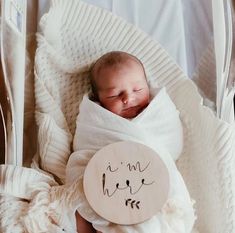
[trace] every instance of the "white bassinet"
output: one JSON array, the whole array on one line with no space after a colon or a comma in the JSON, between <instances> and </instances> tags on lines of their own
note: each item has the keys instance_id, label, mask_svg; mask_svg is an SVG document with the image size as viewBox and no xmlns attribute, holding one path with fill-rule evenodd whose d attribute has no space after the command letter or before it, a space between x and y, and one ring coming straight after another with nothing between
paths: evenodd
<instances>
[{"instance_id":1,"label":"white bassinet","mask_svg":"<svg viewBox=\"0 0 235 233\"><path fill-rule=\"evenodd\" d=\"M235 182L234 178L235 128L234 123L228 123L217 118L215 113L207 107L203 106L203 100L199 93L195 84L189 79L184 74L158 42L152 39L145 33L122 19L104 10L78 0L72 0L68 2L61 0L53 0L50 11L40 20L41 31L38 35L38 45L35 63L35 78L36 120L38 128L38 149L30 169L9 165L1 165L0 188L0 228L2 232L35 232L39 229L43 232L74 232L74 218L69 211L72 204L77 201L73 188L64 185L66 164L71 152L71 146L79 104L84 93L89 89L88 70L95 60L107 51L118 50L126 51L136 56L143 62L148 77L160 86L165 86L169 95L179 110L184 129L184 150L177 164L189 190L191 196L196 202L195 207L198 218L195 226L200 233L235 233Z\"/></svg>"}]
</instances>

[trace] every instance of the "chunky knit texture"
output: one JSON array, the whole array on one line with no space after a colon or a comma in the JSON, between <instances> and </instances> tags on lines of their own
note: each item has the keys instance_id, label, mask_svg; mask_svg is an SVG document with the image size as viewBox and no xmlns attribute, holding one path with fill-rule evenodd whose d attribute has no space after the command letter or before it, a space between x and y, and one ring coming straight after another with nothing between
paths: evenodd
<instances>
[{"instance_id":1,"label":"chunky knit texture","mask_svg":"<svg viewBox=\"0 0 235 233\"><path fill-rule=\"evenodd\" d=\"M233 168L234 164L234 126L221 121L215 117L211 110L202 105L202 100L192 82L188 79L160 45L151 39L143 32L116 16L106 11L76 0L66 2L62 0L54 0L48 14L44 16L41 22L42 33L38 35L38 48L36 56L36 78L35 82L37 117L39 128L39 138L44 139L39 141L40 154L42 167L64 180L64 173L63 169L66 165L66 161L71 153L70 148L75 128L75 120L78 113L78 107L83 95L89 88L89 81L87 77L89 68L98 57L111 50L119 50L128 52L138 57L144 64L147 75L153 82L157 82L159 86L164 86L178 109L184 126L185 141L184 152L178 162L179 167L189 189L191 195L196 201L196 206L198 217L197 226L201 232L214 233L235 232L235 189L235 184ZM61 137L64 142L62 148Z\"/></svg>"},{"instance_id":2,"label":"chunky knit texture","mask_svg":"<svg viewBox=\"0 0 235 233\"><path fill-rule=\"evenodd\" d=\"M42 169L53 174L60 182L64 182L65 176L65 169L68 158L71 153L71 145L75 129L76 117L78 113L78 107L84 93L90 88L87 76L89 68L98 57L111 50L121 50L131 53L139 58L144 64L147 74L153 82L157 82L159 86L165 86L167 91L180 113L184 128L184 150L177 164L189 190L190 194L196 201L196 212L198 216L197 227L201 233L235 233L235 181L234 177L235 131L235 125L224 122L216 118L211 110L202 105L202 100L195 85L187 79L180 69L158 43L154 41L143 32L108 12L77 0L66 1L62 0L53 0L50 11L41 19L41 31L38 35L38 48L36 54L35 80L36 110L36 118L38 126L39 162ZM29 177L23 175L24 171L22 167L22 175L17 175L23 184L19 183L14 183L14 188L9 186L13 179L12 173L7 171L12 169L6 166L3 179L1 175L1 193L18 197L19 193L21 197L27 193L25 183ZM37 203L36 193L27 199L31 203ZM21 203L18 210L24 209L25 203ZM4 206L8 203L2 199L0 204ZM47 200L43 205L47 207L51 200ZM51 228L48 232L61 232ZM61 221L66 222L61 211ZM46 198L46 190L50 193L52 189L43 190ZM13 221L7 225L13 227ZM17 211L14 216L20 216ZM29 220L27 228L31 227ZM63 205L58 201L57 206ZM59 195L57 200L62 200ZM15 212L13 207L11 214ZM0 218L1 224L4 218Z\"/></svg>"},{"instance_id":3,"label":"chunky knit texture","mask_svg":"<svg viewBox=\"0 0 235 233\"><path fill-rule=\"evenodd\" d=\"M214 44L212 40L208 47L205 51L198 65L198 67L195 74L193 78L197 85L200 89L204 97L208 99L212 103L216 103L216 63L215 59Z\"/></svg>"}]
</instances>

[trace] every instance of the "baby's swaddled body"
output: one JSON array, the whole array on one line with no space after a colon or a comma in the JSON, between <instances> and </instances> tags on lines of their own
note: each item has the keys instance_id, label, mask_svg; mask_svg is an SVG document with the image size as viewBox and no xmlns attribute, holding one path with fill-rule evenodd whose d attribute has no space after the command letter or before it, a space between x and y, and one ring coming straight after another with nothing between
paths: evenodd
<instances>
[{"instance_id":1,"label":"baby's swaddled body","mask_svg":"<svg viewBox=\"0 0 235 233\"><path fill-rule=\"evenodd\" d=\"M195 219L192 203L189 194L182 178L177 169L174 161L179 157L183 147L183 135L181 122L179 117L179 113L163 87L160 91L153 88L151 91L153 98L149 104L139 115L132 119L125 119L111 112L89 99L88 95L84 96L80 106L80 112L77 121L77 126L74 139L74 152L70 157L67 165L66 174L66 179L68 183L79 180L80 184L77 192L79 196L79 203L74 207L82 217L91 222L94 228L104 233L157 233L180 232L190 233L192 229ZM114 224L100 217L89 205L85 196L83 186L83 177L85 169L89 161L97 151L108 145L119 141L131 141L141 143L155 150L160 156L166 165L168 169L170 180L170 189L167 201L160 212L145 222L133 225L122 225Z\"/></svg>"}]
</instances>

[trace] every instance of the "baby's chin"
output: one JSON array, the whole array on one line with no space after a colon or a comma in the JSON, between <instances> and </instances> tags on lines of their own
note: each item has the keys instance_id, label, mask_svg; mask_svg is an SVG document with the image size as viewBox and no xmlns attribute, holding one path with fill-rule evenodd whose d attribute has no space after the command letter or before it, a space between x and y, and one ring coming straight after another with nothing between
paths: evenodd
<instances>
[{"instance_id":1,"label":"baby's chin","mask_svg":"<svg viewBox=\"0 0 235 233\"><path fill-rule=\"evenodd\" d=\"M122 118L130 119L134 118L139 114L135 113L132 113L134 114L121 114L118 116L124 117Z\"/></svg>"}]
</instances>

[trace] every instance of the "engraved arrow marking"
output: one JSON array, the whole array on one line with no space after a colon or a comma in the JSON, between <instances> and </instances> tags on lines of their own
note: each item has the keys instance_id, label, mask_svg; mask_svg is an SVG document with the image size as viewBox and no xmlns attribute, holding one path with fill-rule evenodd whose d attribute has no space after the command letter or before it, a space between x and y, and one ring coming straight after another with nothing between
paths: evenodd
<instances>
[{"instance_id":1,"label":"engraved arrow marking","mask_svg":"<svg viewBox=\"0 0 235 233\"><path fill-rule=\"evenodd\" d=\"M132 209L135 207L138 209L140 209L139 205L140 203L140 201L133 200L129 198L127 200L126 198L125 204L126 206L130 205Z\"/></svg>"}]
</instances>

